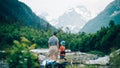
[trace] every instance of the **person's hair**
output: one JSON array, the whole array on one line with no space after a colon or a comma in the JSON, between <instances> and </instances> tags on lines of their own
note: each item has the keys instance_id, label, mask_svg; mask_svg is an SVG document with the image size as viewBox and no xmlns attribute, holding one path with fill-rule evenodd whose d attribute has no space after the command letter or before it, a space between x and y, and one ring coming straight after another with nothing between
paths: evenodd
<instances>
[{"instance_id":1,"label":"person's hair","mask_svg":"<svg viewBox=\"0 0 120 68\"><path fill-rule=\"evenodd\" d=\"M54 33L53 31L53 35L57 35L57 34L56 30Z\"/></svg>"}]
</instances>

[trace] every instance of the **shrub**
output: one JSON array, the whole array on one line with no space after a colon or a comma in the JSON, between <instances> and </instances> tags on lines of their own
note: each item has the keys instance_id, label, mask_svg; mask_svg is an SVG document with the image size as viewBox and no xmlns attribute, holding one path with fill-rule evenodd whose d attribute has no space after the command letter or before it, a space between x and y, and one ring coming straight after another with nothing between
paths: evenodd
<instances>
[{"instance_id":1,"label":"shrub","mask_svg":"<svg viewBox=\"0 0 120 68\"><path fill-rule=\"evenodd\" d=\"M32 44L29 40L24 37L21 37L21 41L20 42L16 40L14 40L13 44L14 42L14 44L11 49L8 53L9 53L9 55L7 59L7 61L9 65L10 68L14 68L12 67L17 68L34 68L39 67L39 65L37 61L37 57L38 58L36 54L34 54L30 53L30 50L35 48L36 44Z\"/></svg>"}]
</instances>

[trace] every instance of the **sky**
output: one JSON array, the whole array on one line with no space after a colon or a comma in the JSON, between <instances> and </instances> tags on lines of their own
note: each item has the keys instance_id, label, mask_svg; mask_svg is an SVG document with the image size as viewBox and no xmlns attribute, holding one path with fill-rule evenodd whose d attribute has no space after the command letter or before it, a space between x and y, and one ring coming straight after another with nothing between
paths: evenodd
<instances>
[{"instance_id":1,"label":"sky","mask_svg":"<svg viewBox=\"0 0 120 68\"><path fill-rule=\"evenodd\" d=\"M28 5L32 10L34 12L38 15L44 14L44 16L46 16L47 21L51 21L52 19L56 19L67 11L68 9L78 7L76 6L81 6L81 5L86 7L91 13L92 15L92 19L94 17L102 11L103 11L106 6L111 2L114 0L18 0L21 1ZM53 24L55 23L50 23Z\"/></svg>"}]
</instances>

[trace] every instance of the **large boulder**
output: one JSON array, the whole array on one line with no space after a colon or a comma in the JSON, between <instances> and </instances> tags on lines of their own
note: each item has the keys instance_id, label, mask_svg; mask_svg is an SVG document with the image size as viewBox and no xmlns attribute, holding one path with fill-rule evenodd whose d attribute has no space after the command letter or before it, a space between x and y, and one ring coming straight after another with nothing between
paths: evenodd
<instances>
[{"instance_id":1,"label":"large boulder","mask_svg":"<svg viewBox=\"0 0 120 68\"><path fill-rule=\"evenodd\" d=\"M113 68L120 68L120 49L119 49L115 51L110 54L110 67Z\"/></svg>"},{"instance_id":2,"label":"large boulder","mask_svg":"<svg viewBox=\"0 0 120 68\"><path fill-rule=\"evenodd\" d=\"M105 56L103 57L99 57L98 59L94 60L90 60L86 61L86 64L94 64L105 65L109 64L109 60L110 60L109 56Z\"/></svg>"},{"instance_id":3,"label":"large boulder","mask_svg":"<svg viewBox=\"0 0 120 68\"><path fill-rule=\"evenodd\" d=\"M110 58L112 58L118 55L120 55L120 49L119 49L115 51L110 54Z\"/></svg>"}]
</instances>

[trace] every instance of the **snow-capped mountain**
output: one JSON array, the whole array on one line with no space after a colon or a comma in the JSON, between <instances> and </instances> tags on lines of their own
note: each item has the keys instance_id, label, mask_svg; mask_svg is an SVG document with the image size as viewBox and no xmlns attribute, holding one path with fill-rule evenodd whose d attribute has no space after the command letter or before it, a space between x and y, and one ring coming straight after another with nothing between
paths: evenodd
<instances>
[{"instance_id":1,"label":"snow-capped mountain","mask_svg":"<svg viewBox=\"0 0 120 68\"><path fill-rule=\"evenodd\" d=\"M72 33L76 33L80 31L79 30L86 24L86 22L92 18L92 15L90 11L84 6L78 6L74 8L71 8L66 11L60 16L57 18L55 18L48 20L47 16L48 18L49 16L50 15L46 12L42 12L41 15L38 15L45 20L47 20L49 23L57 28L62 28L66 33L66 29L69 29Z\"/></svg>"},{"instance_id":2,"label":"snow-capped mountain","mask_svg":"<svg viewBox=\"0 0 120 68\"><path fill-rule=\"evenodd\" d=\"M58 23L57 22L56 27L61 28L61 26L64 31L66 30L66 28L70 28L68 29L73 33L77 33L86 23L90 18L91 16L90 10L89 12L86 7L82 6L77 6L76 8L72 8L68 10L62 15L58 17L57 21Z\"/></svg>"}]
</instances>

